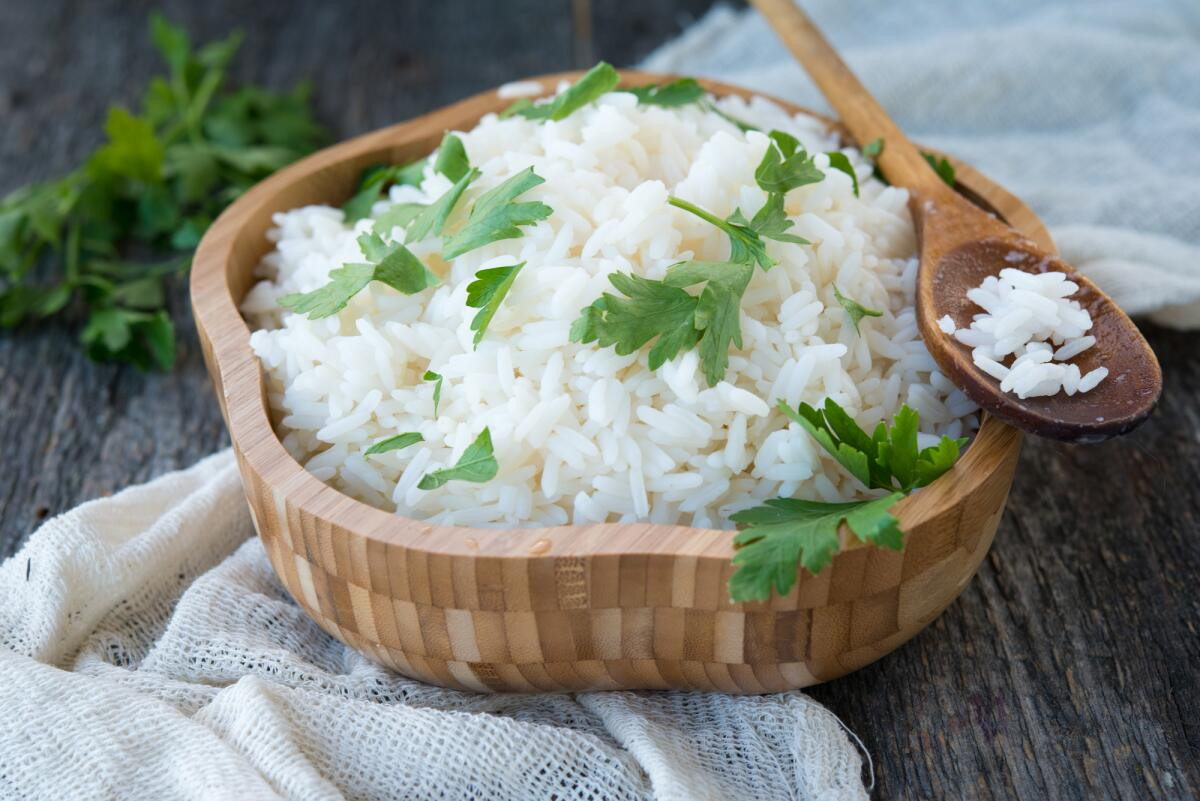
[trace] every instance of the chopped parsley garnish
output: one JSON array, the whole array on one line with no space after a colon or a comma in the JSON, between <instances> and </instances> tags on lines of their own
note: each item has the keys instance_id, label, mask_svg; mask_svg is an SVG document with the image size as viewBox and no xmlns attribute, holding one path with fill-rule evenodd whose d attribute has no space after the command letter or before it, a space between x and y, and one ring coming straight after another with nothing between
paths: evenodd
<instances>
[{"instance_id":1,"label":"chopped parsley garnish","mask_svg":"<svg viewBox=\"0 0 1200 801\"><path fill-rule=\"evenodd\" d=\"M833 288L836 300L846 312L852 323L856 333L861 333L859 329L859 324L864 316L877 317L882 317L883 311L868 308L863 306L856 301L843 295L834 283Z\"/></svg>"},{"instance_id":2,"label":"chopped parsley garnish","mask_svg":"<svg viewBox=\"0 0 1200 801\"><path fill-rule=\"evenodd\" d=\"M437 489L452 480L461 480L482 483L492 479L497 475L499 467L493 453L493 447L489 429L485 427L475 440L464 452L454 466L433 471L423 476L417 487L423 490Z\"/></svg>"},{"instance_id":3,"label":"chopped parsley garnish","mask_svg":"<svg viewBox=\"0 0 1200 801\"><path fill-rule=\"evenodd\" d=\"M195 49L184 31L155 13L150 16L151 40L167 66L167 75L151 79L136 112L111 106L104 128L105 140L78 168L60 178L19 188L0 201L0 326L7 327L59 314L75 318L87 313L79 339L87 354L95 360L128 362L144 369L172 367L175 353L175 333L166 309L166 283L189 269L192 250L215 217L251 185L322 144L326 137L312 117L305 86L284 94L249 85L230 89L226 71L242 40L240 32Z\"/></svg>"},{"instance_id":4,"label":"chopped parsley garnish","mask_svg":"<svg viewBox=\"0 0 1200 801\"><path fill-rule=\"evenodd\" d=\"M406 228L430 206L425 204L409 202L393 204L377 216L372 229L374 233L390 235L395 227Z\"/></svg>"},{"instance_id":5,"label":"chopped parsley garnish","mask_svg":"<svg viewBox=\"0 0 1200 801\"><path fill-rule=\"evenodd\" d=\"M380 199L388 186L395 184L415 186L420 184L427 158L405 165L372 165L363 171L358 188L355 193L342 207L345 223L352 223L360 219L370 216L374 203Z\"/></svg>"},{"instance_id":6,"label":"chopped parsley garnish","mask_svg":"<svg viewBox=\"0 0 1200 801\"><path fill-rule=\"evenodd\" d=\"M730 252L727 261L688 261L673 265L661 281L616 272L608 278L620 295L607 293L583 310L570 329L570 340L582 343L597 342L602 347L613 346L618 354L625 355L653 342L647 359L652 371L687 350L698 346L702 370L709 387L718 384L728 368L730 346L743 347L740 329L740 302L756 266L768 271L777 262L767 254L764 238L795 244L808 244L808 240L786 232L793 224L784 211L784 194L788 189L815 181L807 170L817 170L794 138L773 130L771 143L756 173L761 188L768 192L767 200L750 221L737 209L725 220L681 198L670 196L667 202L712 224L730 237ZM705 284L697 296L683 290L699 284ZM824 179L819 169L815 180Z\"/></svg>"},{"instance_id":7,"label":"chopped parsley garnish","mask_svg":"<svg viewBox=\"0 0 1200 801\"><path fill-rule=\"evenodd\" d=\"M856 478L869 488L907 492L927 484L949 469L957 458L960 448L969 440L942 437L937 445L917 451L918 413L904 404L896 414L889 429L881 422L869 437L843 409L828 398L822 411L801 403L797 410L792 410L781 402L778 408L808 432Z\"/></svg>"},{"instance_id":8,"label":"chopped parsley garnish","mask_svg":"<svg viewBox=\"0 0 1200 801\"><path fill-rule=\"evenodd\" d=\"M351 298L372 281L379 281L405 294L414 294L437 284L438 280L410 250L400 243L386 243L378 233L363 233L357 240L367 263L350 263L330 271L328 284L310 292L285 295L278 300L280 305L312 319L327 317L336 313L345 307Z\"/></svg>"},{"instance_id":9,"label":"chopped parsley garnish","mask_svg":"<svg viewBox=\"0 0 1200 801\"><path fill-rule=\"evenodd\" d=\"M521 262L516 264L480 270L475 275L475 280L468 284L466 306L479 309L470 325L470 329L476 332L473 341L475 348L481 342L489 324L509 291L518 273L526 262Z\"/></svg>"},{"instance_id":10,"label":"chopped parsley garnish","mask_svg":"<svg viewBox=\"0 0 1200 801\"><path fill-rule=\"evenodd\" d=\"M530 225L550 216L553 210L547 205L537 201L515 202L515 198L545 181L529 167L480 196L475 202L465 223L459 231L445 238L442 255L448 260L493 242L523 236L519 226Z\"/></svg>"},{"instance_id":11,"label":"chopped parsley garnish","mask_svg":"<svg viewBox=\"0 0 1200 801\"><path fill-rule=\"evenodd\" d=\"M480 174L472 169L460 139L452 133L447 133L438 148L434 171L456 183L432 204L408 203L394 204L378 216L373 228L374 233L389 233L398 226L406 229L406 243L421 241L431 235L440 235L446 220L468 185ZM373 204L383 190L383 186L390 183L420 185L427 158L404 167L392 168L393 172L382 171L386 177L377 180L375 195L367 204L361 216L369 215ZM352 222L355 218L351 217L348 207L365 193L361 189L344 209L347 213L346 222Z\"/></svg>"},{"instance_id":12,"label":"chopped parsley garnish","mask_svg":"<svg viewBox=\"0 0 1200 801\"><path fill-rule=\"evenodd\" d=\"M942 437L937 445L917 451L918 413L904 405L888 427L882 421L870 436L834 401L827 399L822 411L802 403L797 411L780 401L779 409L800 425L852 475L868 488L888 490L888 496L845 503L829 503L783 498L768 500L764 505L733 514L730 519L744 528L735 537L734 573L728 585L732 601L767 600L773 588L781 595L786 594L795 582L800 566L815 574L825 568L840 547L838 531L843 522L860 540L899 551L903 544L903 533L888 509L913 489L927 485L952 467L967 440Z\"/></svg>"},{"instance_id":13,"label":"chopped parsley garnish","mask_svg":"<svg viewBox=\"0 0 1200 801\"><path fill-rule=\"evenodd\" d=\"M438 413L443 385L443 376L431 370L427 370L423 376L423 381L434 381L433 401L434 415L436 417Z\"/></svg>"},{"instance_id":14,"label":"chopped parsley garnish","mask_svg":"<svg viewBox=\"0 0 1200 801\"><path fill-rule=\"evenodd\" d=\"M885 140L881 137L877 137L862 148L861 152L863 156L872 162L872 173L875 178L885 184L889 184L876 163L878 158L884 150L885 144Z\"/></svg>"},{"instance_id":15,"label":"chopped parsley garnish","mask_svg":"<svg viewBox=\"0 0 1200 801\"><path fill-rule=\"evenodd\" d=\"M653 340L657 340L649 352L650 369L656 369L682 351L694 347L701 334L694 324L698 298L678 287L632 274L615 272L609 275L610 282L621 295L605 293L583 312L571 327L570 335L572 340L583 343L597 341L600 347L613 347L618 355L626 355L634 352Z\"/></svg>"},{"instance_id":16,"label":"chopped parsley garnish","mask_svg":"<svg viewBox=\"0 0 1200 801\"><path fill-rule=\"evenodd\" d=\"M783 194L797 187L822 181L825 175L815 166L812 156L806 152L795 137L782 131L772 130L769 135L770 141L762 159L755 172L756 182L764 191Z\"/></svg>"},{"instance_id":17,"label":"chopped parsley garnish","mask_svg":"<svg viewBox=\"0 0 1200 801\"><path fill-rule=\"evenodd\" d=\"M533 120L562 120L575 111L583 107L616 88L620 79L616 70L608 63L601 61L571 86L557 95L548 103L535 104L527 99L519 100L502 113L501 118L517 115Z\"/></svg>"},{"instance_id":18,"label":"chopped parsley garnish","mask_svg":"<svg viewBox=\"0 0 1200 801\"><path fill-rule=\"evenodd\" d=\"M759 265L763 270L768 270L778 262L767 255L760 231L755 229L752 222L746 220L739 210L735 209L729 218L723 220L711 213L689 202L671 195L667 200L671 205L686 211L708 222L726 233L730 240L730 261ZM755 220L760 218L756 213Z\"/></svg>"},{"instance_id":19,"label":"chopped parsley garnish","mask_svg":"<svg viewBox=\"0 0 1200 801\"><path fill-rule=\"evenodd\" d=\"M787 233L787 229L792 228L793 222L787 218L784 208L784 195L771 192L764 204L750 221L746 221L740 210L736 209L727 220L730 224L746 229L760 236L786 243L801 244L810 244L809 240L802 237ZM736 260L731 254L731 260Z\"/></svg>"},{"instance_id":20,"label":"chopped parsley garnish","mask_svg":"<svg viewBox=\"0 0 1200 801\"><path fill-rule=\"evenodd\" d=\"M753 272L753 265L736 262L706 262L692 261L673 265L668 271L665 281L668 285L681 287L690 286L703 282L704 287L696 303L693 326L700 335L698 346L702 368L708 385L713 387L724 377L729 361L728 353L731 344L739 348L743 346L740 328L740 301Z\"/></svg>"},{"instance_id":21,"label":"chopped parsley garnish","mask_svg":"<svg viewBox=\"0 0 1200 801\"><path fill-rule=\"evenodd\" d=\"M636 96L639 104L666 107L677 107L698 102L705 97L705 90L692 78L682 78L663 84L648 84L626 90Z\"/></svg>"},{"instance_id":22,"label":"chopped parsley garnish","mask_svg":"<svg viewBox=\"0 0 1200 801\"><path fill-rule=\"evenodd\" d=\"M849 158L846 154L840 151L831 151L826 153L830 163L830 167L838 170L844 173L850 177L852 181L854 196L859 197L859 184L857 175Z\"/></svg>"},{"instance_id":23,"label":"chopped parsley garnish","mask_svg":"<svg viewBox=\"0 0 1200 801\"><path fill-rule=\"evenodd\" d=\"M461 175L455 184L431 204L421 207L406 228L406 242L413 243L421 241L431 236L440 236L446 221L469 184L479 176L479 170L469 169Z\"/></svg>"},{"instance_id":24,"label":"chopped parsley garnish","mask_svg":"<svg viewBox=\"0 0 1200 801\"><path fill-rule=\"evenodd\" d=\"M956 186L956 178L954 166L945 158L921 150L921 154L926 161L934 170L942 181L952 188Z\"/></svg>"},{"instance_id":25,"label":"chopped parsley garnish","mask_svg":"<svg viewBox=\"0 0 1200 801\"><path fill-rule=\"evenodd\" d=\"M457 135L447 132L438 148L437 158L434 164L434 170L451 180L456 182L466 175L471 168L464 146Z\"/></svg>"},{"instance_id":26,"label":"chopped parsley garnish","mask_svg":"<svg viewBox=\"0 0 1200 801\"><path fill-rule=\"evenodd\" d=\"M702 368L708 385L713 386L721 380L728 366L729 344L742 347L740 328L740 300L753 272L753 265L748 263L687 261L670 267L664 280L656 281L625 273L611 273L608 278L620 296L607 293L584 310L571 327L570 336L573 341L584 343L595 341L602 347L612 346L619 355L629 354L654 341L648 355L649 369L656 369L679 354L698 345ZM699 297L686 292L683 288L703 283Z\"/></svg>"},{"instance_id":27,"label":"chopped parsley garnish","mask_svg":"<svg viewBox=\"0 0 1200 801\"><path fill-rule=\"evenodd\" d=\"M363 455L373 455L406 448L412 445L424 441L422 435L417 432L404 432L382 440L374 444L365 451Z\"/></svg>"},{"instance_id":28,"label":"chopped parsley garnish","mask_svg":"<svg viewBox=\"0 0 1200 801\"><path fill-rule=\"evenodd\" d=\"M736 569L727 586L733 601L767 600L773 586L781 596L786 594L794 584L800 566L815 574L825 568L839 549L839 528L843 522L861 540L897 550L903 545L903 536L896 519L887 511L904 495L897 492L875 500L841 503L827 503L787 498L770 499L761 506L735 513L730 519L744 527L735 537L736 550L732 560Z\"/></svg>"}]
</instances>

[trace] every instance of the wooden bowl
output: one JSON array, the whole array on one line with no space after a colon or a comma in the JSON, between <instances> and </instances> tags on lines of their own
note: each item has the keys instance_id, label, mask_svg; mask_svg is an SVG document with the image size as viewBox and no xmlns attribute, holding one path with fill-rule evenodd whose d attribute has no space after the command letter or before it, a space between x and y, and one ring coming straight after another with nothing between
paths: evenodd
<instances>
[{"instance_id":1,"label":"wooden bowl","mask_svg":"<svg viewBox=\"0 0 1200 801\"><path fill-rule=\"evenodd\" d=\"M1018 431L986 418L975 440L954 469L893 509L907 535L903 552L853 544L816 577L804 571L790 594L759 603L731 604L726 591L732 551L732 532L643 523L492 530L439 525L396 516L348 497L309 474L285 451L269 420L263 373L237 305L253 282L252 270L270 247L265 235L273 213L313 203L339 203L349 196L364 166L410 160L431 152L446 129L468 129L483 115L509 105L492 90L414 120L365 135L319 152L279 172L247 192L212 225L196 253L191 280L192 302L204 354L231 437L252 515L267 554L284 585L304 610L330 634L400 673L440 685L486 691L692 688L750 694L796 688L840 677L887 654L925 627L962 591L985 555L1002 514L1021 443ZM1030 209L974 170L955 163L963 188L1046 248L1053 245ZM726 84L703 82L715 94L755 94ZM669 77L625 72L622 80L633 85ZM536 79L550 92L567 74Z\"/></svg>"}]
</instances>

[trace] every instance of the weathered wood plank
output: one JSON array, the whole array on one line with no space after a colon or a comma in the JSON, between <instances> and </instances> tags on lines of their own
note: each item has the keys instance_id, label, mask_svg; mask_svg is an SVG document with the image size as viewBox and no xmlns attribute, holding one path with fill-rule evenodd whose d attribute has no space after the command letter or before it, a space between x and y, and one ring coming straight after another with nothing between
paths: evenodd
<instances>
[{"instance_id":1,"label":"weathered wood plank","mask_svg":"<svg viewBox=\"0 0 1200 801\"><path fill-rule=\"evenodd\" d=\"M1200 368L1193 337L1152 328L1149 335L1165 367L1166 389L1160 411L1135 436L1091 448L1029 442L1008 509L990 557L962 597L929 630L885 660L812 692L864 739L876 762L879 798L1073 799L1195 797L1200 790L1200 598L1195 589L1200 567L1200 408ZM522 75L584 65L593 57L629 65L703 11L708 0L593 5L590 35L571 15L589 4L567 0L484 4L468 2L248 3L215 0L203 4L168 2L165 10L203 41L240 24L249 34L235 74L281 88L304 76L312 80L321 116L339 138L371 129ZM42 517L199 459L227 442L179 288L171 309L183 334L178 370L167 376L91 364L78 353L70 326L54 323L0 335L0 549L11 554ZM138 89L159 67L143 33L148 3L10 0L0 4L0 192L68 168L95 144L108 102L135 102Z\"/></svg>"}]
</instances>

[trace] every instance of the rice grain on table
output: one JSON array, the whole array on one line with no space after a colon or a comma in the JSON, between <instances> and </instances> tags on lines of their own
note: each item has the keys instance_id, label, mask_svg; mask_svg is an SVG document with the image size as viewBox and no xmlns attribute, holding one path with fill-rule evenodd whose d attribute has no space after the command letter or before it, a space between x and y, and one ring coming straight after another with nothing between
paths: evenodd
<instances>
[{"instance_id":1,"label":"rice grain on table","mask_svg":"<svg viewBox=\"0 0 1200 801\"><path fill-rule=\"evenodd\" d=\"M724 217L740 207L749 217L766 199L753 177L768 141L762 132L743 132L697 105L673 109L639 106L631 94L616 92L556 123L487 115L475 129L459 134L472 164L481 171L447 225L452 231L478 195L531 165L546 181L520 198L547 203L555 211L518 238L496 242L445 263L437 239L409 245L443 283L412 297L373 282L334 317L312 320L278 307L280 296L322 287L331 269L362 259L355 237L374 226L374 217L347 224L336 207L311 206L275 215L270 251L241 307L255 329L250 343L265 367L270 407L286 449L316 476L356 498L404 515L466 526L511 526L642 520L726 528L729 514L780 494L837 502L863 496L864 490L774 404L819 403L830 396L866 427L891 418L905 401L922 413L922 443L934 435L970 433L977 425L977 407L940 375L917 334L913 303L916 246L905 191L876 181L861 154L846 148L862 188L856 198L849 176L829 168L825 152L839 148L818 119L788 113L766 100L719 100L720 108L765 130L782 129L798 137L826 172L825 180L789 192L785 211L812 245L767 242L777 267L755 273L741 303L744 349L732 349L725 380L708 388L694 351L651 372L645 349L630 355L569 341L569 328L584 307L611 288L607 275L618 270L660 279L670 265L689 258L719 260L728 256L728 239L719 229L666 203L672 193ZM465 289L479 269L526 262L476 350ZM431 492L416 487L425 472L453 464L484 427L489 427L500 472L484 485L454 480ZM431 202L451 185L428 167L421 187L397 186L374 209L376 215L395 202ZM883 313L854 327L834 296L833 283L848 297ZM404 431L420 432L423 441L406 449L365 456L371 444ZM428 369L445 377L438 412L434 415L433 382L421 379Z\"/></svg>"}]
</instances>

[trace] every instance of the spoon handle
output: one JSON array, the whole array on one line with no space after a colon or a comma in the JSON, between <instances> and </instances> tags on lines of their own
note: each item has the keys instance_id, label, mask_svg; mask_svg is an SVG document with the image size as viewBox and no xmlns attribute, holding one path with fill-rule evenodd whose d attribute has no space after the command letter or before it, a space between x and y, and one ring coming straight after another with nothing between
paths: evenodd
<instances>
[{"instance_id":1,"label":"spoon handle","mask_svg":"<svg viewBox=\"0 0 1200 801\"><path fill-rule=\"evenodd\" d=\"M861 148L878 138L883 138L884 148L877 161L881 170L891 183L914 190L939 193L946 188L921 155L887 113L861 83L805 13L793 0L751 0L814 81L839 116L842 122Z\"/></svg>"}]
</instances>

